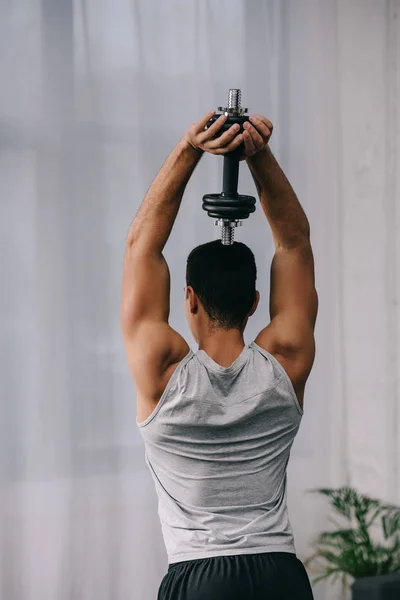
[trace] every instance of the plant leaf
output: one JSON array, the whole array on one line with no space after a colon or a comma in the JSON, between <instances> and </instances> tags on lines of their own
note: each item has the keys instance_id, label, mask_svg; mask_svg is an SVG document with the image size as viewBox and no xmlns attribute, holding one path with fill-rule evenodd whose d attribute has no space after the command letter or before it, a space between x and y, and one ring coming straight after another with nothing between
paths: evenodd
<instances>
[{"instance_id":1,"label":"plant leaf","mask_svg":"<svg viewBox=\"0 0 400 600\"><path fill-rule=\"evenodd\" d=\"M335 512L345 519L348 525L342 526L338 523L333 523L337 530L321 532L314 543L314 554L306 560L305 565L318 568L319 574L314 582L324 579L341 577L344 586L349 576L356 578L372 575L383 574L400 570L400 508L392 505L386 505L378 499L372 498L360 493L353 488L343 487L338 489L322 488L314 491L326 496ZM370 528L376 521L380 517L385 544L380 544L376 542L370 532Z\"/></svg>"},{"instance_id":2,"label":"plant leaf","mask_svg":"<svg viewBox=\"0 0 400 600\"><path fill-rule=\"evenodd\" d=\"M400 508L396 507L386 507L386 513L382 517L382 526L385 538L387 539L396 533L400 532Z\"/></svg>"}]
</instances>

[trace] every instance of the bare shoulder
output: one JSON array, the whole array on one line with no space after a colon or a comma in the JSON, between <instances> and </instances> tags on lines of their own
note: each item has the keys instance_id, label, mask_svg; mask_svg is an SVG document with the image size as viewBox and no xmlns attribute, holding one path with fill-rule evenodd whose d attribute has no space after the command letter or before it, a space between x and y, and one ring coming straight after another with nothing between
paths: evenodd
<instances>
[{"instance_id":1,"label":"bare shoulder","mask_svg":"<svg viewBox=\"0 0 400 600\"><path fill-rule=\"evenodd\" d=\"M315 358L315 338L313 329L307 321L297 320L287 324L279 323L280 319L276 318L266 327L259 333L254 342L274 356L284 369L290 380L293 386L301 407L303 407L304 394L305 386L311 371ZM294 335L289 332L296 328ZM285 336L285 329L289 329L288 334Z\"/></svg>"},{"instance_id":2,"label":"bare shoulder","mask_svg":"<svg viewBox=\"0 0 400 600\"><path fill-rule=\"evenodd\" d=\"M125 338L125 345L130 369L137 393L137 413L139 422L145 420L155 408L176 368L182 360L189 353L190 348L185 339L166 322L160 323L142 323L129 337Z\"/></svg>"}]
</instances>

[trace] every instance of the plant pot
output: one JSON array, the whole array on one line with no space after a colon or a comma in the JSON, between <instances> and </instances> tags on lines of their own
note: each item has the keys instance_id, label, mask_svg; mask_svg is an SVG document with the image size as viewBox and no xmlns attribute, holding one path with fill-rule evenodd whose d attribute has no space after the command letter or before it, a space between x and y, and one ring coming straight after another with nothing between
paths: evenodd
<instances>
[{"instance_id":1,"label":"plant pot","mask_svg":"<svg viewBox=\"0 0 400 600\"><path fill-rule=\"evenodd\" d=\"M360 578L355 581L352 586L352 600L400 600L400 572L384 575Z\"/></svg>"}]
</instances>

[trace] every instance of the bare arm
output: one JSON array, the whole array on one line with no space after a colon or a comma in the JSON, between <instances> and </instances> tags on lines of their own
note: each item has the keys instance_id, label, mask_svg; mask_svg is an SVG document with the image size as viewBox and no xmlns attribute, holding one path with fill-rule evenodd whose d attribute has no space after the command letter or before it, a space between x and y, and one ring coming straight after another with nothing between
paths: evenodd
<instances>
[{"instance_id":1,"label":"bare arm","mask_svg":"<svg viewBox=\"0 0 400 600\"><path fill-rule=\"evenodd\" d=\"M310 235L309 223L304 211L294 191L267 144L263 150L248 158L248 164L259 194L262 208L268 220L274 238L275 246L294 247L305 240L309 241Z\"/></svg>"},{"instance_id":2,"label":"bare arm","mask_svg":"<svg viewBox=\"0 0 400 600\"><path fill-rule=\"evenodd\" d=\"M121 318L124 335L129 335L140 324L150 322L168 322L169 312L169 271L162 253L170 235L179 210L185 188L204 151L223 154L232 150L239 146L242 140L233 127L216 140L212 138L219 130L227 118L222 115L208 130L204 128L215 111L209 111L199 122L192 125L169 155L150 187L130 227L126 241L121 311Z\"/></svg>"},{"instance_id":3,"label":"bare arm","mask_svg":"<svg viewBox=\"0 0 400 600\"><path fill-rule=\"evenodd\" d=\"M247 161L259 192L261 205L270 225L275 245L275 252L271 267L270 306L270 324L261 331L255 341L274 355L285 368L293 384L301 405L302 403L305 384L312 367L315 355L314 330L318 306L318 299L315 287L314 262L310 238L310 228L308 220L293 189L272 153L266 144L262 150L248 156ZM251 120L257 129L262 132L263 125L259 117ZM248 127L248 135L255 137L255 133Z\"/></svg>"},{"instance_id":4,"label":"bare arm","mask_svg":"<svg viewBox=\"0 0 400 600\"><path fill-rule=\"evenodd\" d=\"M204 151L220 154L228 152L239 146L242 140L237 134L237 130L232 128L214 140L214 135L222 126L227 118L221 117L205 131L206 125L215 111L210 111L198 122L191 126L170 154L151 185L129 230L126 242L123 269L122 296L120 315L121 326L131 371L136 385L141 418L161 395L169 367L178 362L187 354L189 347L181 335L169 326L170 298L170 275L163 251L171 232L180 207L185 188Z\"/></svg>"}]
</instances>

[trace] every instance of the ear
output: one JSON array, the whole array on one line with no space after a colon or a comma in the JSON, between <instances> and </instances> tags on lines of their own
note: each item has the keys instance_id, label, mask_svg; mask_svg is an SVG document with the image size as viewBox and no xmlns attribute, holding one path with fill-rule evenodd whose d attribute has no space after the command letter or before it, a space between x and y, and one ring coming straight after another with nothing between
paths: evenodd
<instances>
[{"instance_id":1,"label":"ear","mask_svg":"<svg viewBox=\"0 0 400 600\"><path fill-rule=\"evenodd\" d=\"M190 312L195 315L198 311L198 299L192 287L191 286L187 286L187 288L186 288L189 300Z\"/></svg>"}]
</instances>

